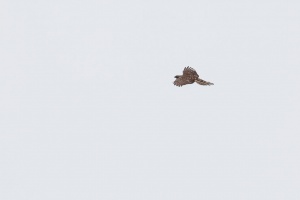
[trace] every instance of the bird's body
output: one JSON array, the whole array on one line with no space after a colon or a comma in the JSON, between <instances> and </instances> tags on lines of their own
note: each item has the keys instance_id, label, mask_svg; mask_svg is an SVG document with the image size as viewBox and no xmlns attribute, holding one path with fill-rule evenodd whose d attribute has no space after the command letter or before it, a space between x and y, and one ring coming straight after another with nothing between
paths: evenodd
<instances>
[{"instance_id":1,"label":"bird's body","mask_svg":"<svg viewBox=\"0 0 300 200\"><path fill-rule=\"evenodd\" d=\"M195 82L201 85L206 85L211 86L209 85L214 85L214 84L204 80L200 79L199 76L196 71L192 68L188 66L189 67L185 67L183 71L183 75L177 75L175 76L176 80L174 81L174 85L180 87L187 84L191 84Z\"/></svg>"}]
</instances>

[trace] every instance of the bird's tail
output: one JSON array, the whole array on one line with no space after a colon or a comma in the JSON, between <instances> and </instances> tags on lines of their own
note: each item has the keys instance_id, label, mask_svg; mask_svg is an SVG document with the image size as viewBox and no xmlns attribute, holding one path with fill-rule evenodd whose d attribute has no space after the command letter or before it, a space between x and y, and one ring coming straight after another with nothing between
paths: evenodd
<instances>
[{"instance_id":1,"label":"bird's tail","mask_svg":"<svg viewBox=\"0 0 300 200\"><path fill-rule=\"evenodd\" d=\"M210 86L211 85L215 85L213 83L206 81L203 80L198 78L199 79L195 80L195 82L201 85L205 85L206 87L206 85Z\"/></svg>"}]
</instances>

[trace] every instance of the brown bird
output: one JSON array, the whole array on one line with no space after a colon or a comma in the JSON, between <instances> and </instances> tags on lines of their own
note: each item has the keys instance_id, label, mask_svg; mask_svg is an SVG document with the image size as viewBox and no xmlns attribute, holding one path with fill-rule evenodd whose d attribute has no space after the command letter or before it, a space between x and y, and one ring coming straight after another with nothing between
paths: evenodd
<instances>
[{"instance_id":1,"label":"brown bird","mask_svg":"<svg viewBox=\"0 0 300 200\"><path fill-rule=\"evenodd\" d=\"M189 67L185 67L183 71L183 75L177 75L173 78L177 78L176 79L173 84L180 87L187 84L191 84L195 82L201 85L205 85L211 86L209 85L214 85L214 84L207 81L205 81L199 78L199 76L196 71L192 68L188 66Z\"/></svg>"}]
</instances>

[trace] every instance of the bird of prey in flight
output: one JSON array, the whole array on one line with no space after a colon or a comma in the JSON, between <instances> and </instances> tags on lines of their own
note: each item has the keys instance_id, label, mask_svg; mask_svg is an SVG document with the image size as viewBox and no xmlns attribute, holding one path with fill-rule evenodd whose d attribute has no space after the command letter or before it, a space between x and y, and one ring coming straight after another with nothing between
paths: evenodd
<instances>
[{"instance_id":1,"label":"bird of prey in flight","mask_svg":"<svg viewBox=\"0 0 300 200\"><path fill-rule=\"evenodd\" d=\"M180 87L187 84L191 84L195 82L201 85L205 85L211 86L209 85L214 85L213 83L200 79L199 76L196 71L192 68L188 66L189 67L185 67L183 71L183 75L177 75L173 78L177 78L176 79L173 84L179 87Z\"/></svg>"}]
</instances>

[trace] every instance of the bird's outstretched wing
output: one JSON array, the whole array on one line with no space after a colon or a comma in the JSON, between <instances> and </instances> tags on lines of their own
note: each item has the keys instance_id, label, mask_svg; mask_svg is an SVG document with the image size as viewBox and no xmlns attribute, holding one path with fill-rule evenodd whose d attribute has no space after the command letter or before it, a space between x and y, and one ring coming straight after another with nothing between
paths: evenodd
<instances>
[{"instance_id":1,"label":"bird's outstretched wing","mask_svg":"<svg viewBox=\"0 0 300 200\"><path fill-rule=\"evenodd\" d=\"M195 70L192 68L188 66L189 67L185 67L183 71L183 76L186 77L197 79L199 76L196 71L197 70Z\"/></svg>"}]
</instances>

